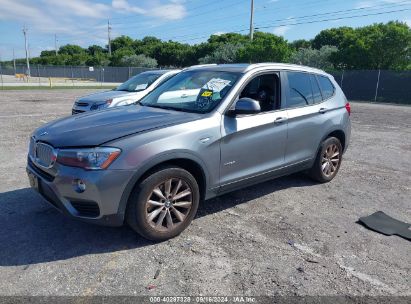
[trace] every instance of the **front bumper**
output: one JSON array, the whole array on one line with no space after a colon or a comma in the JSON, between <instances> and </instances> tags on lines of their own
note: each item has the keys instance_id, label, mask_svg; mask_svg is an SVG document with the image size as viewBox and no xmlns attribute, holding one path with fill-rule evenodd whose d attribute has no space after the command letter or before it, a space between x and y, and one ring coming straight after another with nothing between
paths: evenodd
<instances>
[{"instance_id":1,"label":"front bumper","mask_svg":"<svg viewBox=\"0 0 411 304\"><path fill-rule=\"evenodd\" d=\"M109 226L121 226L124 221L124 216L125 208L120 208L125 189L133 175L133 171L121 170L109 170L87 171L80 168L74 168L60 165L55 176L48 173L38 167L28 158L27 168L26 169L29 179L31 187L41 194L46 201L65 215L70 217L97 224ZM76 180L81 180L86 186L84 192L79 192L77 186Z\"/></svg>"}]
</instances>

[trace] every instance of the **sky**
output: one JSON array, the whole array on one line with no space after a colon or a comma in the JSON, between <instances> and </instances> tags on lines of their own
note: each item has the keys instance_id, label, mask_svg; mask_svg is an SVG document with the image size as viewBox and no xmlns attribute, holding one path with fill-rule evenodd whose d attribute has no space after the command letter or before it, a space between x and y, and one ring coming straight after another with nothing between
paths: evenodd
<instances>
[{"instance_id":1,"label":"sky","mask_svg":"<svg viewBox=\"0 0 411 304\"><path fill-rule=\"evenodd\" d=\"M27 29L30 57L38 56L42 50L54 50L56 34L58 46L70 43L85 47L95 44L103 46L107 44L107 23L110 18L112 38L122 35L127 35L135 39L140 39L148 35L155 36L164 40L173 40L193 44L205 41L212 34L231 32L248 33L250 21L250 0L0 0L0 60L12 60L14 50L16 59L24 57L24 36L22 30L25 24ZM254 0L254 27L262 31L269 32L282 36L289 41L312 38L323 29L342 26L358 27L374 23L395 20L406 22L411 26L411 0Z\"/></svg>"}]
</instances>

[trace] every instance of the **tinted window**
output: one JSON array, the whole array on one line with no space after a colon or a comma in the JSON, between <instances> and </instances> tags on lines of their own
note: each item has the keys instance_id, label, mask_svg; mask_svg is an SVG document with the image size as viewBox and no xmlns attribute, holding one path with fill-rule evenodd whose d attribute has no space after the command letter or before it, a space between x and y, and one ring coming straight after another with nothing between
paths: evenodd
<instances>
[{"instance_id":1,"label":"tinted window","mask_svg":"<svg viewBox=\"0 0 411 304\"><path fill-rule=\"evenodd\" d=\"M314 75L310 75L311 85L312 85L313 99L314 103L318 103L322 102L322 97L318 82L317 81L315 76Z\"/></svg>"},{"instance_id":2,"label":"tinted window","mask_svg":"<svg viewBox=\"0 0 411 304\"><path fill-rule=\"evenodd\" d=\"M294 107L298 107L308 105L313 103L313 97L310 76L308 73L294 72L288 72L289 96L288 95L287 106L290 108Z\"/></svg>"},{"instance_id":3,"label":"tinted window","mask_svg":"<svg viewBox=\"0 0 411 304\"><path fill-rule=\"evenodd\" d=\"M162 75L158 73L141 73L129 79L129 80L122 84L117 88L114 90L119 91L136 92L145 90L147 88Z\"/></svg>"},{"instance_id":4,"label":"tinted window","mask_svg":"<svg viewBox=\"0 0 411 304\"><path fill-rule=\"evenodd\" d=\"M334 87L330 80L329 81L328 77L322 76L317 76L317 78L319 82L322 93L323 98L324 100L329 98L333 96L335 88Z\"/></svg>"}]
</instances>

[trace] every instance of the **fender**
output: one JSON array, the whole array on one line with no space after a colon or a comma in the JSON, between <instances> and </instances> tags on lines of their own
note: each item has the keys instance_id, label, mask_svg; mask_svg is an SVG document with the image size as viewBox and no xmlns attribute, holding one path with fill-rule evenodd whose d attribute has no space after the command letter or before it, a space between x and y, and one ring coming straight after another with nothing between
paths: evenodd
<instances>
[{"instance_id":1,"label":"fender","mask_svg":"<svg viewBox=\"0 0 411 304\"><path fill-rule=\"evenodd\" d=\"M199 165L204 174L205 186L205 192L207 192L207 185L209 185L209 173L207 168L203 161L200 158L190 151L184 150L178 150L174 151L170 151L159 154L145 162L142 166L138 168L128 183L126 187L120 200L119 208L118 213L122 220L124 221L125 214L128 200L131 193L138 180L149 170L154 167L160 164L165 162L170 161L177 159L186 159L194 162Z\"/></svg>"}]
</instances>

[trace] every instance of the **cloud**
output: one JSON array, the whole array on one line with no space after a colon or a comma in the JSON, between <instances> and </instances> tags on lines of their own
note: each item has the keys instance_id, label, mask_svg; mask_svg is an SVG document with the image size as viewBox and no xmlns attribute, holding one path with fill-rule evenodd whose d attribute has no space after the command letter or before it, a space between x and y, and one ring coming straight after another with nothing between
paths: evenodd
<instances>
[{"instance_id":1,"label":"cloud","mask_svg":"<svg viewBox=\"0 0 411 304\"><path fill-rule=\"evenodd\" d=\"M94 3L89 1L83 0L68 0L64 1L48 0L41 1L46 4L49 11L59 13L63 10L69 14L83 17L96 18L106 18L110 11L111 7L108 5L100 3Z\"/></svg>"},{"instance_id":2,"label":"cloud","mask_svg":"<svg viewBox=\"0 0 411 304\"><path fill-rule=\"evenodd\" d=\"M113 0L112 3L112 7L117 10L122 11L125 13L128 12L136 13L140 14L144 14L147 12L144 9L136 6L131 6L128 2L127 0Z\"/></svg>"},{"instance_id":3,"label":"cloud","mask_svg":"<svg viewBox=\"0 0 411 304\"><path fill-rule=\"evenodd\" d=\"M395 4L404 2L404 0L361 0L354 5L354 8L358 9L359 8L367 8L381 5L386 4Z\"/></svg>"},{"instance_id":4,"label":"cloud","mask_svg":"<svg viewBox=\"0 0 411 304\"><path fill-rule=\"evenodd\" d=\"M272 32L276 35L280 36L284 36L286 32L290 30L293 27L291 26L285 25L283 26L275 27Z\"/></svg>"},{"instance_id":5,"label":"cloud","mask_svg":"<svg viewBox=\"0 0 411 304\"><path fill-rule=\"evenodd\" d=\"M178 20L183 18L188 14L184 5L184 1L175 0L171 0L166 3L160 3L157 1L150 2L148 6L144 8L132 5L131 6L127 0L112 0L112 7L120 13L135 13L147 16L162 18L168 20Z\"/></svg>"}]
</instances>

